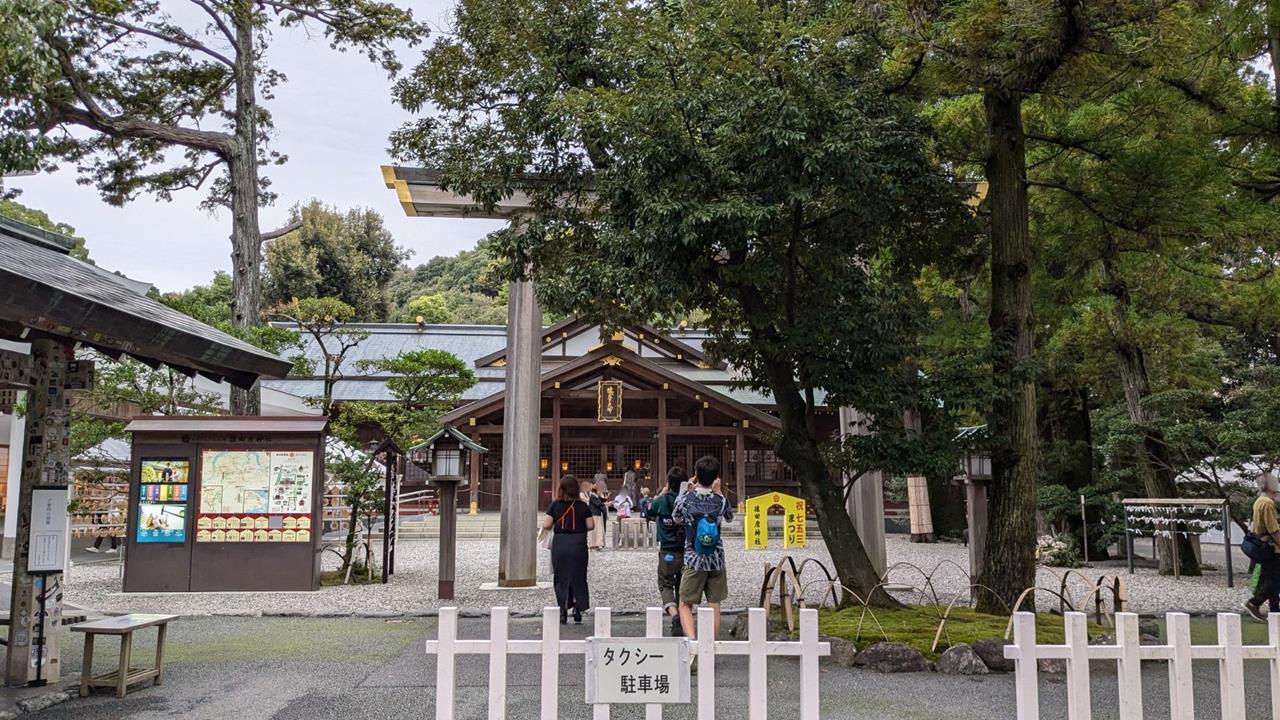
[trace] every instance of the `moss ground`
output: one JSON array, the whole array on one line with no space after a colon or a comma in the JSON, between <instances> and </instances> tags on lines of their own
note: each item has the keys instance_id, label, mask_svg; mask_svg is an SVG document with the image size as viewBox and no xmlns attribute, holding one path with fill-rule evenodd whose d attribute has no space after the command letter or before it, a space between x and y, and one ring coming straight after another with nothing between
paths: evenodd
<instances>
[{"instance_id":1,"label":"moss ground","mask_svg":"<svg viewBox=\"0 0 1280 720\"><path fill-rule=\"evenodd\" d=\"M952 608L936 652L931 649L940 621L940 610L930 606L910 606L905 608L892 610L868 610L859 630L859 620L863 614L862 608L851 608L837 611L826 609L820 611L819 620L820 633L853 641L860 648L884 640L886 634L890 641L901 642L918 650L931 660L936 660L943 650L953 645L1003 637L1008 623L1008 617L980 614L968 608ZM1043 612L1037 616L1037 639L1040 643L1057 644L1065 642L1063 617ZM1090 634L1109 632L1106 628L1090 624Z\"/></svg>"}]
</instances>

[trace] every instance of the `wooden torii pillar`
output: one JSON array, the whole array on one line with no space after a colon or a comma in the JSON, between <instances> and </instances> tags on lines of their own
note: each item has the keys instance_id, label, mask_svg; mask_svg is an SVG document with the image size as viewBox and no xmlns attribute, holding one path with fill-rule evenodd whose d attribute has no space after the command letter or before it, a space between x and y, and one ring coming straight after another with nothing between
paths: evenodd
<instances>
[{"instance_id":1,"label":"wooden torii pillar","mask_svg":"<svg viewBox=\"0 0 1280 720\"><path fill-rule=\"evenodd\" d=\"M503 588L536 587L539 425L541 390L541 313L532 281L524 280L509 283L505 401L502 455L502 491L499 560L497 586ZM490 210L483 208L471 198L440 189L440 173L420 169L382 166L385 185L394 190L405 213L410 216L513 220L530 208L528 197L519 192Z\"/></svg>"}]
</instances>

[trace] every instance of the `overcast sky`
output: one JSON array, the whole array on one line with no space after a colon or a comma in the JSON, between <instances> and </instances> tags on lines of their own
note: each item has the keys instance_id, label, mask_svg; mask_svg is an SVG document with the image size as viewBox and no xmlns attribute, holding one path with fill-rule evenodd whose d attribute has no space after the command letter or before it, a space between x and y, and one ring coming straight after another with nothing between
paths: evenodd
<instances>
[{"instance_id":1,"label":"overcast sky","mask_svg":"<svg viewBox=\"0 0 1280 720\"><path fill-rule=\"evenodd\" d=\"M381 182L380 165L389 163L387 134L411 116L392 104L389 81L382 70L358 54L334 52L323 39L308 39L302 31L276 31L268 59L289 78L269 104L278 133L272 146L290 157L285 166L264 168L280 198L260 213L263 232L284 224L289 206L314 197L341 208L369 206L382 214L398 243L414 251L410 264L473 247L480 238L501 226L498 221L415 218L404 216L394 193ZM226 210L212 215L197 208L204 191L183 191L166 203L145 195L121 209L104 204L94 187L77 185L74 169L66 166L52 175L6 178L5 186L23 190L17 201L46 212L56 221L70 223L85 240L95 263L170 291L208 282L216 270L230 270L230 216ZM441 27L452 4L449 0L401 0L435 28ZM422 47L403 53L406 69L414 65Z\"/></svg>"}]
</instances>

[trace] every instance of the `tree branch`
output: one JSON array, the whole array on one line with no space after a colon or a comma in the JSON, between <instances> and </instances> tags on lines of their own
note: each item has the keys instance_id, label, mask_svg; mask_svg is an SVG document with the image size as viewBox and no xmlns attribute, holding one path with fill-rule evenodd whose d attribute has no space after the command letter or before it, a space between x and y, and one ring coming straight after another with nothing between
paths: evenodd
<instances>
[{"instance_id":1,"label":"tree branch","mask_svg":"<svg viewBox=\"0 0 1280 720\"><path fill-rule=\"evenodd\" d=\"M235 65L233 60L197 41L184 33L180 35L167 35L163 33L113 18L93 13L85 13L80 16L87 19L115 26L133 33L151 37L175 45L206 54L233 69Z\"/></svg>"},{"instance_id":2,"label":"tree branch","mask_svg":"<svg viewBox=\"0 0 1280 720\"><path fill-rule=\"evenodd\" d=\"M202 9L205 13L211 17L215 24L226 38L237 55L241 50L233 32L218 13L203 0L189 0L194 4Z\"/></svg>"}]
</instances>

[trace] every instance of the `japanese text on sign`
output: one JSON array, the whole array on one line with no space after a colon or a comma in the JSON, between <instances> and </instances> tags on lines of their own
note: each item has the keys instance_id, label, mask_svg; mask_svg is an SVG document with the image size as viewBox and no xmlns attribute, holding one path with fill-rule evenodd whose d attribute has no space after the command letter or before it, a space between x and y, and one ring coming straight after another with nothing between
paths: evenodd
<instances>
[{"instance_id":1,"label":"japanese text on sign","mask_svg":"<svg viewBox=\"0 0 1280 720\"><path fill-rule=\"evenodd\" d=\"M601 704L666 703L679 703L690 702L690 688L687 641L677 638L593 638L587 638L586 687L586 702Z\"/></svg>"},{"instance_id":2,"label":"japanese text on sign","mask_svg":"<svg viewBox=\"0 0 1280 720\"><path fill-rule=\"evenodd\" d=\"M807 507L804 499L776 492L750 498L746 501L745 542L746 549L768 548L768 510L776 505L784 510L783 536L784 548L802 548L806 546L806 519Z\"/></svg>"}]
</instances>

